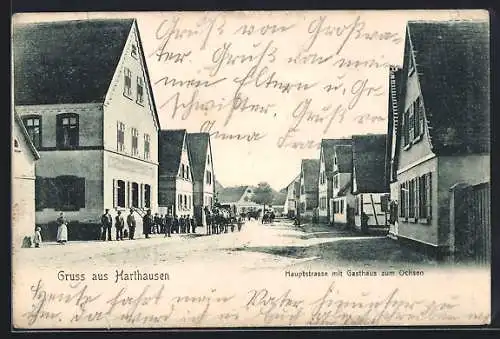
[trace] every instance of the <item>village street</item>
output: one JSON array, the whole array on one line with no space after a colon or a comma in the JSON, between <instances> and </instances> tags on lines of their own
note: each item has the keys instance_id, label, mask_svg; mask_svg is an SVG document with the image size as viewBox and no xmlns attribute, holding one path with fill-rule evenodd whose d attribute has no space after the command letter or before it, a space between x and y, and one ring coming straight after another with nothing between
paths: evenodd
<instances>
[{"instance_id":1,"label":"village street","mask_svg":"<svg viewBox=\"0 0 500 339\"><path fill-rule=\"evenodd\" d=\"M357 267L370 268L435 265L430 259L381 234L376 234L364 236L350 230L343 230L338 227L306 224L299 228L293 225L291 221L278 219L272 224L262 224L256 221L247 221L240 232L212 235L206 235L202 228L197 228L197 234L173 234L171 238L166 238L162 235L154 235L149 239L144 239L142 235L139 239L107 242L99 241L73 241L61 246L54 242L44 243L41 248L19 248L14 260L21 262L23 267L53 268L66 267L94 267L113 266L142 267L143 265L160 267L191 267L191 265L202 265L208 270L211 266L226 265L240 270L299 268L309 266L330 268L341 267Z\"/></svg>"}]
</instances>

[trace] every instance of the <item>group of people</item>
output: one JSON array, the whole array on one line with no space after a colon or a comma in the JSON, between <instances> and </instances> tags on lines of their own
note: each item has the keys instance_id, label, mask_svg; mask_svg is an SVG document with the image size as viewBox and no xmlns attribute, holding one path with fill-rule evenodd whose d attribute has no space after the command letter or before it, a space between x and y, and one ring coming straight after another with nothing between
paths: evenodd
<instances>
[{"instance_id":1,"label":"group of people","mask_svg":"<svg viewBox=\"0 0 500 339\"><path fill-rule=\"evenodd\" d=\"M150 208L142 218L143 230L144 237L149 239L151 234L163 234L167 237L170 237L172 233L196 233L196 221L194 217L189 215L173 216L169 213L164 215L157 213L153 216ZM126 222L128 229L128 233L125 227L125 220L119 210L114 221L116 233L116 240L120 241L127 237L131 240L135 239L137 222L134 214L134 210L130 208L130 213L126 218ZM100 239L104 241L111 241L111 231L113 224L113 219L107 208L101 218L101 234Z\"/></svg>"}]
</instances>

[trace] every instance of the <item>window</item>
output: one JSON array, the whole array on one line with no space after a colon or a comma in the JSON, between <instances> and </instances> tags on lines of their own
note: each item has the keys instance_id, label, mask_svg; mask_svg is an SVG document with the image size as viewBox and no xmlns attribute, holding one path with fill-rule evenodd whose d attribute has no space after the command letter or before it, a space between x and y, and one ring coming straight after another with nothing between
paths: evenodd
<instances>
[{"instance_id":1,"label":"window","mask_svg":"<svg viewBox=\"0 0 500 339\"><path fill-rule=\"evenodd\" d=\"M210 157L210 153L207 157L207 164L210 164L211 162Z\"/></svg>"},{"instance_id":2,"label":"window","mask_svg":"<svg viewBox=\"0 0 500 339\"><path fill-rule=\"evenodd\" d=\"M145 184L144 187L144 201L146 209L151 207L151 186L147 184Z\"/></svg>"},{"instance_id":3,"label":"window","mask_svg":"<svg viewBox=\"0 0 500 339\"><path fill-rule=\"evenodd\" d=\"M124 95L130 98L132 96L131 85L131 73L130 69L126 68L124 70Z\"/></svg>"},{"instance_id":4,"label":"window","mask_svg":"<svg viewBox=\"0 0 500 339\"><path fill-rule=\"evenodd\" d=\"M144 101L144 85L143 78L138 76L137 79L137 96L136 101L137 103L142 105Z\"/></svg>"},{"instance_id":5,"label":"window","mask_svg":"<svg viewBox=\"0 0 500 339\"><path fill-rule=\"evenodd\" d=\"M59 114L57 117L57 123L56 138L58 148L71 148L79 146L79 116L76 114Z\"/></svg>"},{"instance_id":6,"label":"window","mask_svg":"<svg viewBox=\"0 0 500 339\"><path fill-rule=\"evenodd\" d=\"M428 223L431 217L432 207L432 175L430 172L419 177L417 177L401 184L400 186L399 201L399 216L407 221L410 217L412 222L421 222Z\"/></svg>"},{"instance_id":7,"label":"window","mask_svg":"<svg viewBox=\"0 0 500 339\"><path fill-rule=\"evenodd\" d=\"M338 175L334 176L334 188L337 189L338 189L339 184L338 180L338 176L336 176Z\"/></svg>"},{"instance_id":8,"label":"window","mask_svg":"<svg viewBox=\"0 0 500 339\"><path fill-rule=\"evenodd\" d=\"M187 197L188 196L184 195L184 209L187 209Z\"/></svg>"},{"instance_id":9,"label":"window","mask_svg":"<svg viewBox=\"0 0 500 339\"><path fill-rule=\"evenodd\" d=\"M117 151L122 152L125 150L125 124L121 122L117 122Z\"/></svg>"},{"instance_id":10,"label":"window","mask_svg":"<svg viewBox=\"0 0 500 339\"><path fill-rule=\"evenodd\" d=\"M133 182L131 186L131 199L132 207L134 207L138 208L139 206L139 187L138 183Z\"/></svg>"},{"instance_id":11,"label":"window","mask_svg":"<svg viewBox=\"0 0 500 339\"><path fill-rule=\"evenodd\" d=\"M184 178L185 178L185 165L183 164L181 164L181 177Z\"/></svg>"},{"instance_id":12,"label":"window","mask_svg":"<svg viewBox=\"0 0 500 339\"><path fill-rule=\"evenodd\" d=\"M189 176L190 173L189 166L186 166L186 179L190 180L188 179L190 179L190 174Z\"/></svg>"},{"instance_id":13,"label":"window","mask_svg":"<svg viewBox=\"0 0 500 339\"><path fill-rule=\"evenodd\" d=\"M212 173L210 171L206 171L206 178L207 184L210 184L208 185L212 184Z\"/></svg>"},{"instance_id":14,"label":"window","mask_svg":"<svg viewBox=\"0 0 500 339\"><path fill-rule=\"evenodd\" d=\"M415 143L419 141L424 132L424 109L423 100L420 95L408 108L407 112L404 112L402 121L403 129L403 146L408 147L413 143Z\"/></svg>"},{"instance_id":15,"label":"window","mask_svg":"<svg viewBox=\"0 0 500 339\"><path fill-rule=\"evenodd\" d=\"M355 198L355 215L359 215L360 213L360 209L359 207L360 203L359 198L357 195Z\"/></svg>"},{"instance_id":16,"label":"window","mask_svg":"<svg viewBox=\"0 0 500 339\"><path fill-rule=\"evenodd\" d=\"M29 135L32 142L36 149L39 149L41 145L41 118L38 116L30 116L28 117L24 117L23 119L23 123Z\"/></svg>"},{"instance_id":17,"label":"window","mask_svg":"<svg viewBox=\"0 0 500 339\"><path fill-rule=\"evenodd\" d=\"M341 200L340 203L340 213L344 213L344 200Z\"/></svg>"},{"instance_id":18,"label":"window","mask_svg":"<svg viewBox=\"0 0 500 339\"><path fill-rule=\"evenodd\" d=\"M36 210L42 210L45 208L52 208L59 211L77 211L81 208L85 208L85 178L73 176L61 176L53 178L46 178L37 176L35 182L35 206Z\"/></svg>"},{"instance_id":19,"label":"window","mask_svg":"<svg viewBox=\"0 0 500 339\"><path fill-rule=\"evenodd\" d=\"M131 152L133 156L137 156L138 154L138 131L136 128L132 128L131 131L132 143L132 147Z\"/></svg>"},{"instance_id":20,"label":"window","mask_svg":"<svg viewBox=\"0 0 500 339\"><path fill-rule=\"evenodd\" d=\"M120 207L124 208L125 206L125 181L121 180L117 180L116 183L116 202L115 207Z\"/></svg>"},{"instance_id":21,"label":"window","mask_svg":"<svg viewBox=\"0 0 500 339\"><path fill-rule=\"evenodd\" d=\"M145 159L149 159L150 157L150 138L149 134L144 134L144 157Z\"/></svg>"},{"instance_id":22,"label":"window","mask_svg":"<svg viewBox=\"0 0 500 339\"><path fill-rule=\"evenodd\" d=\"M178 196L178 202L179 208L182 208L182 196L180 193Z\"/></svg>"},{"instance_id":23,"label":"window","mask_svg":"<svg viewBox=\"0 0 500 339\"><path fill-rule=\"evenodd\" d=\"M138 54L137 50L137 46L134 44L132 44L131 47L131 56L135 58L137 58Z\"/></svg>"},{"instance_id":24,"label":"window","mask_svg":"<svg viewBox=\"0 0 500 339\"><path fill-rule=\"evenodd\" d=\"M191 208L191 196L188 196L188 208Z\"/></svg>"}]
</instances>

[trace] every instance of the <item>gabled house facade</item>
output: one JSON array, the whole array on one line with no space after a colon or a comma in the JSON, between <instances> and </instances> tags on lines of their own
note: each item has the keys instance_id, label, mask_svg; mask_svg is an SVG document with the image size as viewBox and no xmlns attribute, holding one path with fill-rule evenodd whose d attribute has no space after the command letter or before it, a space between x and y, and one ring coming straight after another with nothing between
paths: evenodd
<instances>
[{"instance_id":1,"label":"gabled house facade","mask_svg":"<svg viewBox=\"0 0 500 339\"><path fill-rule=\"evenodd\" d=\"M318 207L318 185L319 181L318 179L319 173L320 163L319 159L302 159L301 166L300 189L300 200L299 198L300 205L300 216L306 218L313 217L315 212Z\"/></svg>"},{"instance_id":2,"label":"gabled house facade","mask_svg":"<svg viewBox=\"0 0 500 339\"><path fill-rule=\"evenodd\" d=\"M333 196L333 178L334 156L334 150L336 145L341 145L343 144L348 145L351 143L350 139L324 139L321 141L319 162L318 187L318 216L320 222L328 222L332 220L331 209L329 208L330 202Z\"/></svg>"},{"instance_id":3,"label":"gabled house facade","mask_svg":"<svg viewBox=\"0 0 500 339\"><path fill-rule=\"evenodd\" d=\"M194 202L193 195L194 181L188 142L188 132L184 129L178 130L161 130L158 137L159 149L159 168L158 181L159 195L158 199L159 207L159 213L163 214L170 213L178 217L187 215L192 216L194 212Z\"/></svg>"},{"instance_id":4,"label":"gabled house facade","mask_svg":"<svg viewBox=\"0 0 500 339\"><path fill-rule=\"evenodd\" d=\"M381 135L369 134L367 135L354 135L352 138L352 159L353 164L352 183L352 193L354 197L354 225L356 229L362 230L362 219L364 215L367 219L366 227L370 228L387 228L386 214L388 195L389 190L385 181L385 161L386 135Z\"/></svg>"},{"instance_id":5,"label":"gabled house facade","mask_svg":"<svg viewBox=\"0 0 500 339\"><path fill-rule=\"evenodd\" d=\"M211 211L214 202L215 188L214 170L213 161L211 142L209 133L188 133L187 137L188 143L188 148L191 161L193 177L193 207L194 215L199 226L206 226L205 207L208 207Z\"/></svg>"},{"instance_id":6,"label":"gabled house facade","mask_svg":"<svg viewBox=\"0 0 500 339\"><path fill-rule=\"evenodd\" d=\"M64 211L70 223L69 232L70 240L89 237L93 240L98 236L100 217L106 208L110 209L113 217L117 210L157 208L158 158L157 137L159 122L137 23L134 19L107 20L83 20L28 24L15 24L13 30L14 87L14 104L40 156L36 166L36 223L42 225L53 224L60 211ZM88 226L91 230L87 232L81 231ZM56 236L52 226L50 234Z\"/></svg>"},{"instance_id":7,"label":"gabled house facade","mask_svg":"<svg viewBox=\"0 0 500 339\"><path fill-rule=\"evenodd\" d=\"M23 245L23 238L30 237L34 234L35 228L35 163L40 157L38 152L33 144L29 135L21 119L15 111L13 115L11 142L11 163L12 177L11 186L12 236L12 247L13 251Z\"/></svg>"},{"instance_id":8,"label":"gabled house facade","mask_svg":"<svg viewBox=\"0 0 500 339\"><path fill-rule=\"evenodd\" d=\"M395 137L395 153L391 162L390 174L393 184L397 186L398 238L413 241L434 252L439 256L445 256L453 252L456 234L450 221L452 215L463 212L450 209L451 193L456 185L485 183L490 181L489 73L489 30L487 22L463 21L437 22L414 21L407 24L403 66L400 79L399 124L392 125L392 133ZM483 217L474 227L482 223Z\"/></svg>"},{"instance_id":9,"label":"gabled house facade","mask_svg":"<svg viewBox=\"0 0 500 339\"><path fill-rule=\"evenodd\" d=\"M286 188L286 200L284 206L284 214L289 218L294 218L297 214L299 206L300 201L300 173L290 182Z\"/></svg>"},{"instance_id":10,"label":"gabled house facade","mask_svg":"<svg viewBox=\"0 0 500 339\"><path fill-rule=\"evenodd\" d=\"M253 211L257 211L263 207L263 206L256 203L252 201L253 192L255 187L247 185L242 186L230 187L225 187L220 190L217 197L218 201L221 205L229 205L235 214L239 215L239 214Z\"/></svg>"},{"instance_id":11,"label":"gabled house facade","mask_svg":"<svg viewBox=\"0 0 500 339\"><path fill-rule=\"evenodd\" d=\"M348 224L352 226L354 223L354 197L352 193L352 145L338 145L334 147L333 162L333 182L332 197L330 200L330 212L331 218L330 222L338 224Z\"/></svg>"}]
</instances>

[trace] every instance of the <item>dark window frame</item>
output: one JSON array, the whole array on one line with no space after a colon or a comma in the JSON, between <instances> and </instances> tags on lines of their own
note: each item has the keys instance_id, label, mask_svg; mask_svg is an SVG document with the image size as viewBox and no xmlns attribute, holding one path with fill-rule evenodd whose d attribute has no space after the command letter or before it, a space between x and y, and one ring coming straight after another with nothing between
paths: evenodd
<instances>
[{"instance_id":1,"label":"dark window frame","mask_svg":"<svg viewBox=\"0 0 500 339\"><path fill-rule=\"evenodd\" d=\"M43 130L42 125L42 116L37 114L29 114L31 115L26 115L22 117L22 121L24 126L28 133L33 144L37 150L41 148L42 146L42 134ZM29 131L33 129L34 125L32 126L28 126L27 124L28 120L33 120L35 119L39 120L38 121L38 144L34 141L31 133Z\"/></svg>"},{"instance_id":2,"label":"dark window frame","mask_svg":"<svg viewBox=\"0 0 500 339\"><path fill-rule=\"evenodd\" d=\"M79 114L75 113L61 113L56 116L56 143L57 149L74 149L79 147L79 130L80 132ZM69 144L66 144L62 138L64 137L64 133L65 129L71 130L71 126L75 126L76 133L74 130L75 135L73 135L73 142L71 142L71 134L69 137ZM68 127L65 127L64 123L64 119L69 119ZM76 119L76 122L73 124L70 119Z\"/></svg>"},{"instance_id":3,"label":"dark window frame","mask_svg":"<svg viewBox=\"0 0 500 339\"><path fill-rule=\"evenodd\" d=\"M132 95L132 73L130 69L126 67L124 69L124 82L123 95L128 98L131 99Z\"/></svg>"}]
</instances>

